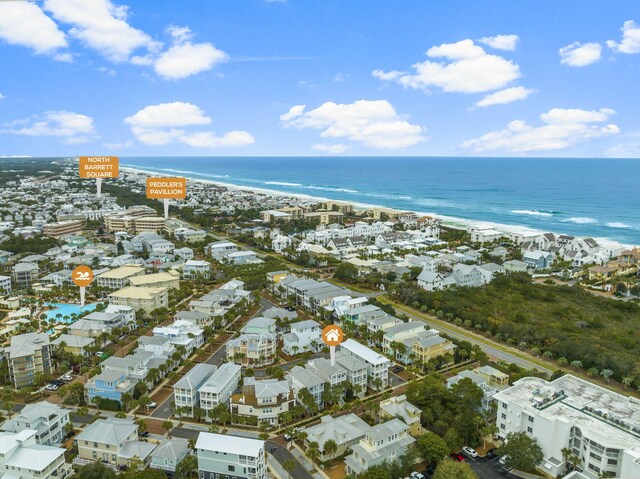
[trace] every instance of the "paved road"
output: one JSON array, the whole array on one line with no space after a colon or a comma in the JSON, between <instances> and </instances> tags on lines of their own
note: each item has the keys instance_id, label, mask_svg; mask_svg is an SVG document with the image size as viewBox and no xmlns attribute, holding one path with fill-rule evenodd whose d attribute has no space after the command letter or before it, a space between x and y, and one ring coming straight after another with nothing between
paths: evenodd
<instances>
[{"instance_id":1,"label":"paved road","mask_svg":"<svg viewBox=\"0 0 640 479\"><path fill-rule=\"evenodd\" d=\"M551 374L552 370L542 367L534 363L515 355L492 346L469 335L443 321L426 320L404 310L397 310L407 315L410 319L427 323L431 326L437 329L443 333L453 338L470 342L470 343L479 345L486 354L498 360L516 364L526 369L536 369Z\"/></svg>"},{"instance_id":2,"label":"paved road","mask_svg":"<svg viewBox=\"0 0 640 479\"><path fill-rule=\"evenodd\" d=\"M158 419L169 419L173 412L173 394L171 394L149 414L150 417Z\"/></svg>"},{"instance_id":3,"label":"paved road","mask_svg":"<svg viewBox=\"0 0 640 479\"><path fill-rule=\"evenodd\" d=\"M519 479L514 475L509 473L499 466L498 459L490 460L481 457L475 460L471 459L466 460L477 475L479 479Z\"/></svg>"},{"instance_id":4,"label":"paved road","mask_svg":"<svg viewBox=\"0 0 640 479\"><path fill-rule=\"evenodd\" d=\"M284 446L272 440L268 440L266 444L267 450L278 462L282 467L286 461L293 460L296 466L291 475L292 478L299 479L314 479L312 475L306 470Z\"/></svg>"}]
</instances>

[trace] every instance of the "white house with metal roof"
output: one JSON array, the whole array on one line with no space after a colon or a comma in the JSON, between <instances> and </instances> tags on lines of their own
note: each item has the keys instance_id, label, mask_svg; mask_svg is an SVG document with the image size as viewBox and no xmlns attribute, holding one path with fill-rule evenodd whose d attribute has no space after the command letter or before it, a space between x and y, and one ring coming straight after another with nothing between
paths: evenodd
<instances>
[{"instance_id":1,"label":"white house with metal roof","mask_svg":"<svg viewBox=\"0 0 640 479\"><path fill-rule=\"evenodd\" d=\"M15 432L19 432L25 429L31 429L36 432L35 437L36 443L49 446L60 446L66 433L66 427L69 423L69 411L46 401L26 405L20 412L11 419L7 420L1 427L2 431Z\"/></svg>"},{"instance_id":2,"label":"white house with metal roof","mask_svg":"<svg viewBox=\"0 0 640 479\"><path fill-rule=\"evenodd\" d=\"M23 429L19 432L0 432L0 477L8 479L63 479L72 473L71 465L65 462L65 455L66 449L36 443L37 431L30 429Z\"/></svg>"},{"instance_id":3,"label":"white house with metal roof","mask_svg":"<svg viewBox=\"0 0 640 479\"><path fill-rule=\"evenodd\" d=\"M207 413L216 407L221 404L226 404L231 396L238 387L241 376L241 366L233 363L223 363L200 387L198 391L200 406Z\"/></svg>"},{"instance_id":4,"label":"white house with metal roof","mask_svg":"<svg viewBox=\"0 0 640 479\"><path fill-rule=\"evenodd\" d=\"M174 396L175 412L177 416L193 417L194 408L200 407L200 399L199 390L204 383L216 372L217 366L205 363L201 363L196 365L185 375L173 385Z\"/></svg>"},{"instance_id":5,"label":"white house with metal roof","mask_svg":"<svg viewBox=\"0 0 640 479\"><path fill-rule=\"evenodd\" d=\"M195 447L198 460L198 474L200 479L218 479L222 477L234 477L240 479L267 479L267 470L265 446L265 441L235 436L200 432Z\"/></svg>"}]
</instances>

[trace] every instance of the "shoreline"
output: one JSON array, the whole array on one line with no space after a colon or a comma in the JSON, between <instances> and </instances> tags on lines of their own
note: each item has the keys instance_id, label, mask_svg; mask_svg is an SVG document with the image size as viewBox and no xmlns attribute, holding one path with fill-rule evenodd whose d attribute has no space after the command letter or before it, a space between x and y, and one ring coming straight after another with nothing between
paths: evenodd
<instances>
[{"instance_id":1,"label":"shoreline","mask_svg":"<svg viewBox=\"0 0 640 479\"><path fill-rule=\"evenodd\" d=\"M345 199L335 199L319 196L300 193L292 193L266 188L244 186L222 181L190 177L184 171L183 176L191 181L224 187L230 190L252 192L279 197L288 197L314 201L342 201L353 204L355 209L386 208L399 211L403 210L383 205L352 201ZM474 228L493 229L507 234L529 232L538 234L551 233L559 235L564 233L542 230L521 225L506 224L448 216L433 212L407 210L423 216L432 216L442 221L443 226L466 231L470 227ZM142 169L138 167L120 166L120 171L148 176L171 177L175 174L164 173ZM603 237L593 237L602 247L630 249L636 246ZM586 238L586 236L571 235L582 238Z\"/></svg>"}]
</instances>

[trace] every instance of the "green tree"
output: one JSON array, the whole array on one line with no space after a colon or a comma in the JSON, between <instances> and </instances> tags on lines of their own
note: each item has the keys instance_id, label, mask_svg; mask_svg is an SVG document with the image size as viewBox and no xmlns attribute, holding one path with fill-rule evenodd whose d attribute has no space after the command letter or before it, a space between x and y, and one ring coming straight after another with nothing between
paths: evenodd
<instances>
[{"instance_id":1,"label":"green tree","mask_svg":"<svg viewBox=\"0 0 640 479\"><path fill-rule=\"evenodd\" d=\"M198 470L198 464L196 456L188 454L176 465L175 479L190 479L197 478Z\"/></svg>"},{"instance_id":2,"label":"green tree","mask_svg":"<svg viewBox=\"0 0 640 479\"><path fill-rule=\"evenodd\" d=\"M290 479L292 476L292 474L296 467L296 464L294 460L290 459L287 459L282 465L284 469L288 474Z\"/></svg>"},{"instance_id":3,"label":"green tree","mask_svg":"<svg viewBox=\"0 0 640 479\"><path fill-rule=\"evenodd\" d=\"M168 437L169 433L173 428L173 422L169 420L167 420L162 423L163 430L164 428Z\"/></svg>"},{"instance_id":4,"label":"green tree","mask_svg":"<svg viewBox=\"0 0 640 479\"><path fill-rule=\"evenodd\" d=\"M324 444L324 453L328 455L330 459L333 459L334 454L336 453L338 449L338 445L337 444L333 439L328 439Z\"/></svg>"},{"instance_id":5,"label":"green tree","mask_svg":"<svg viewBox=\"0 0 640 479\"><path fill-rule=\"evenodd\" d=\"M529 437L526 433L519 432L517 433L509 433L506 438L504 444L498 448L498 455L503 456L507 455L506 464L507 468L514 468L522 471L529 472L534 471L536 467L543 459L543 453L536 439Z\"/></svg>"},{"instance_id":6,"label":"green tree","mask_svg":"<svg viewBox=\"0 0 640 479\"><path fill-rule=\"evenodd\" d=\"M95 462L90 464L80 467L78 474L78 479L116 479L116 475L114 471L108 468L99 462Z\"/></svg>"},{"instance_id":7,"label":"green tree","mask_svg":"<svg viewBox=\"0 0 640 479\"><path fill-rule=\"evenodd\" d=\"M424 435L420 436L417 441L417 447L421 457L429 464L437 464L444 458L447 456L450 450L446 442L440 436L428 430Z\"/></svg>"},{"instance_id":8,"label":"green tree","mask_svg":"<svg viewBox=\"0 0 640 479\"><path fill-rule=\"evenodd\" d=\"M433 479L477 479L477 476L466 462L457 462L447 458L441 461L434 472Z\"/></svg>"}]
</instances>

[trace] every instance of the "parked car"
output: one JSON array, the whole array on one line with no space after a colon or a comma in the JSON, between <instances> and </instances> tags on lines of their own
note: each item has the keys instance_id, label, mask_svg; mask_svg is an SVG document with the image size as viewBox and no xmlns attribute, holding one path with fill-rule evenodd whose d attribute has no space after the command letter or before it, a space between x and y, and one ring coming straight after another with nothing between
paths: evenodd
<instances>
[{"instance_id":1,"label":"parked car","mask_svg":"<svg viewBox=\"0 0 640 479\"><path fill-rule=\"evenodd\" d=\"M79 365L74 365L72 369L73 373L77 373L76 374L80 372L81 368L81 366Z\"/></svg>"},{"instance_id":2,"label":"parked car","mask_svg":"<svg viewBox=\"0 0 640 479\"><path fill-rule=\"evenodd\" d=\"M96 357L102 357L104 354L104 352L102 351L97 351L95 354Z\"/></svg>"},{"instance_id":3,"label":"parked car","mask_svg":"<svg viewBox=\"0 0 640 479\"><path fill-rule=\"evenodd\" d=\"M496 452L497 450L496 448L492 448L488 450L487 451L485 457L489 459L494 459L497 457L498 457Z\"/></svg>"},{"instance_id":4,"label":"parked car","mask_svg":"<svg viewBox=\"0 0 640 479\"><path fill-rule=\"evenodd\" d=\"M404 367L403 367L399 365L395 365L392 369L392 372L397 373L404 371Z\"/></svg>"},{"instance_id":5,"label":"parked car","mask_svg":"<svg viewBox=\"0 0 640 479\"><path fill-rule=\"evenodd\" d=\"M288 434L284 434L284 439L288 442L292 440L292 436Z\"/></svg>"},{"instance_id":6,"label":"parked car","mask_svg":"<svg viewBox=\"0 0 640 479\"><path fill-rule=\"evenodd\" d=\"M66 374L62 376L61 375L60 380L61 380L65 382L69 382L73 380L73 377L71 375L67 374Z\"/></svg>"},{"instance_id":7,"label":"parked car","mask_svg":"<svg viewBox=\"0 0 640 479\"><path fill-rule=\"evenodd\" d=\"M428 477L430 477L434 474L437 467L437 464L430 464L423 472L423 474Z\"/></svg>"},{"instance_id":8,"label":"parked car","mask_svg":"<svg viewBox=\"0 0 640 479\"><path fill-rule=\"evenodd\" d=\"M451 455L450 453L450 458L458 462L465 462L465 459L463 455L459 453L452 453Z\"/></svg>"},{"instance_id":9,"label":"parked car","mask_svg":"<svg viewBox=\"0 0 640 479\"><path fill-rule=\"evenodd\" d=\"M45 388L46 390L55 391L59 389L59 387L58 385L53 383L49 383Z\"/></svg>"},{"instance_id":10,"label":"parked car","mask_svg":"<svg viewBox=\"0 0 640 479\"><path fill-rule=\"evenodd\" d=\"M512 468L507 467L507 462L509 458L509 456L507 455L503 455L505 456L500 457L499 461L498 461L501 467L507 470L509 470Z\"/></svg>"},{"instance_id":11,"label":"parked car","mask_svg":"<svg viewBox=\"0 0 640 479\"><path fill-rule=\"evenodd\" d=\"M423 474L419 472L412 472L411 475L411 479L426 479L424 474Z\"/></svg>"},{"instance_id":12,"label":"parked car","mask_svg":"<svg viewBox=\"0 0 640 479\"><path fill-rule=\"evenodd\" d=\"M143 431L145 432L140 433L140 435L138 435L142 438L146 438L149 437L150 433L147 431Z\"/></svg>"},{"instance_id":13,"label":"parked car","mask_svg":"<svg viewBox=\"0 0 640 479\"><path fill-rule=\"evenodd\" d=\"M157 407L157 403L152 401L148 404L148 408L155 408Z\"/></svg>"},{"instance_id":14,"label":"parked car","mask_svg":"<svg viewBox=\"0 0 640 479\"><path fill-rule=\"evenodd\" d=\"M462 449L462 453L468 457L473 458L477 458L478 456L478 454L476 450L470 447L466 446L465 445Z\"/></svg>"}]
</instances>

